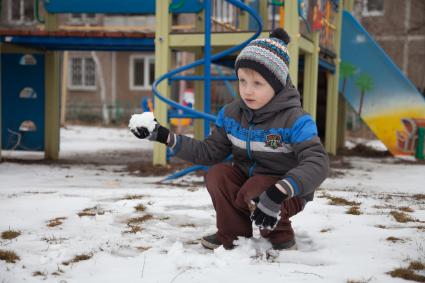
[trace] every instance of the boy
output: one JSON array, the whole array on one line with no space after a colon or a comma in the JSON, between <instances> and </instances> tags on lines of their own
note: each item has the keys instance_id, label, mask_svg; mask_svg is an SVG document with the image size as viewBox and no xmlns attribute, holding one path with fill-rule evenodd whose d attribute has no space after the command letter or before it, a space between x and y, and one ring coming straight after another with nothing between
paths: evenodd
<instances>
[{"instance_id":1,"label":"boy","mask_svg":"<svg viewBox=\"0 0 425 283\"><path fill-rule=\"evenodd\" d=\"M271 242L273 249L279 250L295 248L294 232L289 218L301 211L307 202L313 200L314 190L327 178L329 163L328 156L319 139L315 123L311 117L302 110L299 93L291 84L288 73L289 59L287 48L289 37L285 31L279 28L273 31L268 38L261 38L252 41L241 51L236 60L235 71L239 80L240 99L236 100L222 108L216 121L216 127L208 137L202 141L175 134L157 123L152 116L130 130L139 138L146 138L163 143L172 148L176 156L197 164L214 165L209 169L205 179L216 212L217 230L215 234L203 237L201 242L204 247L214 249L222 245L227 249L235 247L233 242L238 236L252 237L252 222L260 228L260 234ZM230 154L234 155L232 164L220 163Z\"/></svg>"}]
</instances>

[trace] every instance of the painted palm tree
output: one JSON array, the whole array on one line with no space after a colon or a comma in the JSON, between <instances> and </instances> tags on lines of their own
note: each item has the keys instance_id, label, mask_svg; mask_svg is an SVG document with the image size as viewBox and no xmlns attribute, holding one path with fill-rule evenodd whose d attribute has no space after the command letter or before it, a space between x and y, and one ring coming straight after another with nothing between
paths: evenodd
<instances>
[{"instance_id":1,"label":"painted palm tree","mask_svg":"<svg viewBox=\"0 0 425 283\"><path fill-rule=\"evenodd\" d=\"M360 74L356 81L356 86L360 89L361 93L359 107L358 115L361 117L365 93L370 90L373 89L373 81L371 76L366 73L361 73L363 74Z\"/></svg>"},{"instance_id":2,"label":"painted palm tree","mask_svg":"<svg viewBox=\"0 0 425 283\"><path fill-rule=\"evenodd\" d=\"M346 88L347 80L354 76L356 69L354 65L349 63L343 62L341 62L340 69L340 75L342 80L343 78L342 90L341 92L344 97Z\"/></svg>"}]
</instances>

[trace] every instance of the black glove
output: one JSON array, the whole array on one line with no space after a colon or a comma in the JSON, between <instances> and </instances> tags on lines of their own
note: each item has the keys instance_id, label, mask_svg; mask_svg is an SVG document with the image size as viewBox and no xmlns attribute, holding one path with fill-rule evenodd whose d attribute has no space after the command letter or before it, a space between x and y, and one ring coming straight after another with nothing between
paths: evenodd
<instances>
[{"instance_id":1,"label":"black glove","mask_svg":"<svg viewBox=\"0 0 425 283\"><path fill-rule=\"evenodd\" d=\"M252 213L250 218L255 224L257 226L262 229L274 230L276 228L277 224L280 219L280 215L282 203L287 197L287 195L280 191L276 186L277 185L272 185L258 197L254 198L252 201L255 205L255 209Z\"/></svg>"},{"instance_id":2,"label":"black glove","mask_svg":"<svg viewBox=\"0 0 425 283\"><path fill-rule=\"evenodd\" d=\"M129 128L132 133L139 139L143 139L147 138L152 141L157 141L166 145L170 132L168 129L160 125L152 112L145 112L141 114L133 114L129 122Z\"/></svg>"},{"instance_id":3,"label":"black glove","mask_svg":"<svg viewBox=\"0 0 425 283\"><path fill-rule=\"evenodd\" d=\"M156 123L153 131L149 132L148 128L144 127L138 127L134 129L130 129L130 130L137 138L142 139L148 138L148 140L155 141L165 144L167 144L167 142L170 131L166 128L162 126L158 123L156 119L153 121Z\"/></svg>"}]
</instances>

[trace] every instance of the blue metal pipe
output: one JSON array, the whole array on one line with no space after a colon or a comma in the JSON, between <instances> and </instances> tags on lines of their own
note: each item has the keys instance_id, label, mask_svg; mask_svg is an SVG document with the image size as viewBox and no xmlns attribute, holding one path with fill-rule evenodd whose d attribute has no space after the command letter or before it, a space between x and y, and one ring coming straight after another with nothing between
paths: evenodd
<instances>
[{"instance_id":1,"label":"blue metal pipe","mask_svg":"<svg viewBox=\"0 0 425 283\"><path fill-rule=\"evenodd\" d=\"M170 81L176 81L181 80L194 81L203 80L206 78L203 76L198 75L195 75L191 76L172 76L174 77L167 79ZM235 76L229 76L221 75L219 76L212 76L209 78L213 81L235 81L239 79Z\"/></svg>"},{"instance_id":2,"label":"blue metal pipe","mask_svg":"<svg viewBox=\"0 0 425 283\"><path fill-rule=\"evenodd\" d=\"M174 75L184 71L198 66L204 63L205 59L200 59L188 65L177 68L168 73L161 76L153 83L152 88L153 93L157 98L175 108L180 109L188 113L199 116L205 119L212 121L216 121L216 116L198 111L189 107L184 106L170 99L164 97L159 93L158 89L158 85L164 80L170 78ZM258 24L258 28L254 35L244 42L239 45L233 47L221 52L211 56L210 60L214 61L215 60L233 53L241 49L254 39L259 36L262 30L262 21L254 9L237 0L225 0L228 2L239 8L247 11L255 19Z\"/></svg>"},{"instance_id":3,"label":"blue metal pipe","mask_svg":"<svg viewBox=\"0 0 425 283\"><path fill-rule=\"evenodd\" d=\"M160 181L161 182L167 181L179 178L187 174L200 170L208 171L209 166L200 165L197 165L190 167L180 171L176 173L171 175Z\"/></svg>"},{"instance_id":4,"label":"blue metal pipe","mask_svg":"<svg viewBox=\"0 0 425 283\"><path fill-rule=\"evenodd\" d=\"M205 18L204 22L205 27L204 59L204 73L205 77L204 84L204 113L211 113L211 0L204 0L205 8ZM208 136L210 132L210 121L206 120L204 122L204 137Z\"/></svg>"}]
</instances>

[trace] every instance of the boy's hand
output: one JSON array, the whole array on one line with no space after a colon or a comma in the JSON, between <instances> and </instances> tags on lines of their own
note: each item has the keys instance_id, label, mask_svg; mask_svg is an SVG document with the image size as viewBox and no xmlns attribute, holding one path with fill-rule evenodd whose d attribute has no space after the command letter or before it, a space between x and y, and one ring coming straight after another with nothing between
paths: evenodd
<instances>
[{"instance_id":1,"label":"boy's hand","mask_svg":"<svg viewBox=\"0 0 425 283\"><path fill-rule=\"evenodd\" d=\"M250 217L253 222L261 229L273 230L276 228L277 224L280 219L281 206L283 201L288 197L283 193L274 185L272 185L258 197L254 198L251 202L255 204L255 208Z\"/></svg>"},{"instance_id":2,"label":"boy's hand","mask_svg":"<svg viewBox=\"0 0 425 283\"><path fill-rule=\"evenodd\" d=\"M152 141L157 141L164 144L167 144L168 137L170 133L168 129L160 125L154 117L152 112L145 112L141 114L134 114L131 118L129 124L129 128L132 133L139 139L143 139L147 138Z\"/></svg>"}]
</instances>

